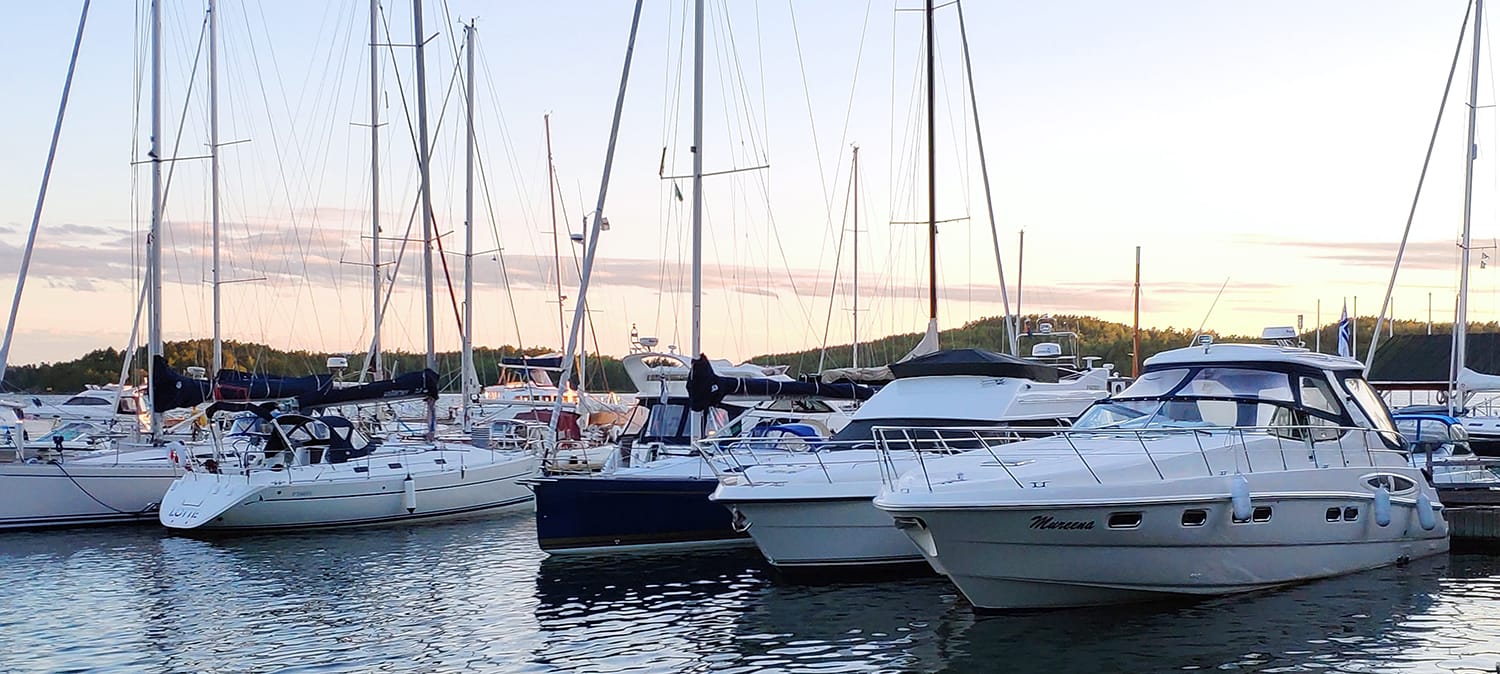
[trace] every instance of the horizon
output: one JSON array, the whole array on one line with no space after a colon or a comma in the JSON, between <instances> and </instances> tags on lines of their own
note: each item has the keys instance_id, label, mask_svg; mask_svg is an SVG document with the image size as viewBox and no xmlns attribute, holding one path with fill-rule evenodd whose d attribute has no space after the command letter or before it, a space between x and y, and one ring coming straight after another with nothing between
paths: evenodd
<instances>
[{"instance_id":1,"label":"horizon","mask_svg":"<svg viewBox=\"0 0 1500 674\"><path fill-rule=\"evenodd\" d=\"M1027 233L1022 312L1082 313L1129 324L1135 245L1143 248L1142 322L1227 333L1255 336L1263 326L1336 321L1341 308L1379 308L1466 3L1332 2L1310 7L1287 0L1234 8L1155 0L1127 6L983 4L964 7L1010 300L1016 309L1019 232ZM925 218L923 130L915 110L920 22L889 4L845 2L775 9L710 3L705 123L705 171L772 167L705 179L704 352L733 360L853 341L848 201L850 144L861 145L860 336L920 333L926 324L925 230L908 222ZM253 11L234 1L221 8L221 135L224 159L224 278L226 338L321 353L362 353L369 341L369 128L367 19L360 9L273 1ZM563 246L594 199L630 11L614 4L582 16L551 6L497 8L455 0L451 17L430 5L429 97L434 113L434 200L454 288L461 286L462 162L453 21L479 7L478 134L486 189L476 203L475 344L560 345L541 116L550 110ZM101 347L125 348L137 297L146 169L130 167L147 149L134 87L140 79L136 9L110 5L92 9L11 357L15 365L57 361ZM627 325L688 349L685 181L658 178L687 172L689 63L680 8L649 5L643 15L626 107L589 307L602 353L625 352ZM939 207L940 328L1003 313L954 14L939 13ZM16 146L0 168L0 288L12 288L77 20L76 6L29 6L0 35L17 72L11 121ZM1463 160L1463 71L1456 78L1393 303L1393 315L1418 322L1452 320ZM164 338L174 341L210 337L207 162L179 161L166 207ZM207 110L200 50L201 6L165 7L163 146L182 158L203 155ZM406 106L413 98L409 52L382 51L382 219L385 237L402 238L415 192ZM1500 239L1500 177L1488 149L1500 132L1493 107L1479 110L1471 322L1500 317L1500 289L1479 241ZM382 336L390 351L422 344L418 262L405 257ZM459 333L438 271L437 350L456 350ZM560 265L570 314L577 274L566 252ZM393 41L410 35L404 9L386 15ZM1495 101L1487 59L1480 77L1481 106Z\"/></svg>"}]
</instances>

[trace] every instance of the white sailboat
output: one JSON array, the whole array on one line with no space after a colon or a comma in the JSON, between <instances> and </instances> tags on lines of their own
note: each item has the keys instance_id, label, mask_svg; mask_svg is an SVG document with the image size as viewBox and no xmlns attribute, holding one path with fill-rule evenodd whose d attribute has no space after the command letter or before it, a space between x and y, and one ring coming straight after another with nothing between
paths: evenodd
<instances>
[{"instance_id":1,"label":"white sailboat","mask_svg":"<svg viewBox=\"0 0 1500 674\"><path fill-rule=\"evenodd\" d=\"M174 482L161 501L160 521L169 528L228 531L292 529L349 526L432 519L497 511L531 501L531 492L519 482L537 471L539 456L523 449L479 449L467 443L445 443L436 440L434 395L427 396L426 435L421 441L377 444L360 434L348 420L335 416L312 417L296 414L262 416L264 430L236 470L193 470ZM425 242L424 273L429 371L434 364L433 313L431 244L433 226L429 173L421 0L413 1L413 22L416 37L419 149ZM473 110L473 24L465 29L468 80L466 220L472 232ZM463 341L466 366L471 360L470 321L465 321ZM468 419L468 371L465 375L464 418Z\"/></svg>"}]
</instances>

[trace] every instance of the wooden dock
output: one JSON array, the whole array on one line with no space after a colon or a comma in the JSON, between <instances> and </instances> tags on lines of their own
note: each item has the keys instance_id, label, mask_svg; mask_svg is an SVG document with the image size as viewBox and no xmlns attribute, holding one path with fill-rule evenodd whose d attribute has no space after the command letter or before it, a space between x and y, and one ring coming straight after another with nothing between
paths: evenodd
<instances>
[{"instance_id":1,"label":"wooden dock","mask_svg":"<svg viewBox=\"0 0 1500 674\"><path fill-rule=\"evenodd\" d=\"M1487 543L1500 543L1500 488L1491 487L1483 488L1448 487L1439 485L1438 490L1440 498L1445 507L1445 514L1450 526L1450 535L1455 542Z\"/></svg>"}]
</instances>

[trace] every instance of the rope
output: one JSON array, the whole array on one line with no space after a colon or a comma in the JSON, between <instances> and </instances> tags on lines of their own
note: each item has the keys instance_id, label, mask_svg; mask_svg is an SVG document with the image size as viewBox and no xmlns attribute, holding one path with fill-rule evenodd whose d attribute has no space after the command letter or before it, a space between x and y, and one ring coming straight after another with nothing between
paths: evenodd
<instances>
[{"instance_id":1,"label":"rope","mask_svg":"<svg viewBox=\"0 0 1500 674\"><path fill-rule=\"evenodd\" d=\"M54 460L47 463L57 467L62 474L69 479L76 488L90 499L99 505L117 514L136 516L140 516L153 511L159 507L159 503L151 503L139 511L128 511L119 509L109 505L96 497L79 483L72 475L67 472L62 463Z\"/></svg>"}]
</instances>

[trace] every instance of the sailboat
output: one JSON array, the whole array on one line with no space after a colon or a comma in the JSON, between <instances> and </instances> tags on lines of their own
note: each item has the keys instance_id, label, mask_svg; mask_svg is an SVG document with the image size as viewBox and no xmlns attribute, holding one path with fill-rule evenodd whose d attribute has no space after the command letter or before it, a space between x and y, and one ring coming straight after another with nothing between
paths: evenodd
<instances>
[{"instance_id":1,"label":"sailboat","mask_svg":"<svg viewBox=\"0 0 1500 674\"><path fill-rule=\"evenodd\" d=\"M416 55L419 161L424 229L424 275L428 372L433 384L424 394L427 411L425 436L416 442L377 442L363 435L349 420L335 415L314 416L300 413L275 415L265 406L216 403L209 409L249 412L259 417L237 469L225 470L204 466L175 481L162 500L159 519L167 527L180 530L240 531L321 528L435 519L499 511L531 501L531 494L519 481L534 474L540 460L534 452L475 448L471 444L441 442L436 439L433 311L432 216L421 0L412 3ZM471 22L465 29L468 79L467 96L466 218L469 235L466 252L472 251L473 195L473 56L475 28ZM471 315L465 319L463 341L465 368L472 369ZM470 372L464 372L466 407L469 401ZM371 23L371 48L375 49L375 23ZM466 281L466 295L472 296L472 281ZM472 254L465 270L471 273Z\"/></svg>"}]
</instances>

